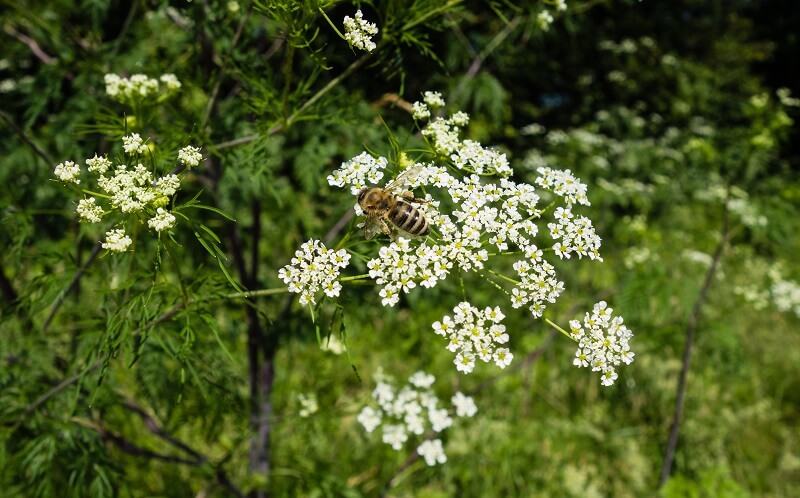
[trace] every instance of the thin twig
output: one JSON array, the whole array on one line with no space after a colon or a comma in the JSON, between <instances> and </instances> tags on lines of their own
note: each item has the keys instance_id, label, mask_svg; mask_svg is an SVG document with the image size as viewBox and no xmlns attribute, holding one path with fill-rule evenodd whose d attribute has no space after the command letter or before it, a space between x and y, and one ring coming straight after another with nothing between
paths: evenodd
<instances>
[{"instance_id":1,"label":"thin twig","mask_svg":"<svg viewBox=\"0 0 800 498\"><path fill-rule=\"evenodd\" d=\"M682 367L679 376L674 413L660 478L659 486L663 486L670 476L676 449L679 429L684 406L688 375L693 345L702 306L706 300L708 291L711 285L729 237L729 220L728 211L724 207L723 216L723 221L721 233L722 237L716 249L711 263L706 273L704 281L695 303L687 325L685 344L682 359Z\"/></svg>"},{"instance_id":2,"label":"thin twig","mask_svg":"<svg viewBox=\"0 0 800 498\"><path fill-rule=\"evenodd\" d=\"M110 431L104 428L101 424L73 416L71 420L75 424L98 433L102 439L113 443L124 452L135 456L139 456L151 459L194 466L202 465L205 462L170 455L160 454L140 446L121 435Z\"/></svg>"},{"instance_id":3,"label":"thin twig","mask_svg":"<svg viewBox=\"0 0 800 498\"><path fill-rule=\"evenodd\" d=\"M12 27L10 25L6 25L4 29L6 33L28 46L31 51L39 60L48 65L53 65L58 61L54 57L50 56L44 52L36 41L28 36L18 32Z\"/></svg>"},{"instance_id":4,"label":"thin twig","mask_svg":"<svg viewBox=\"0 0 800 498\"><path fill-rule=\"evenodd\" d=\"M33 412L45 403L51 398L56 395L82 378L86 375L94 371L102 365L102 361L98 360L83 371L65 379L57 385L40 396L24 410L23 414L27 415Z\"/></svg>"},{"instance_id":5,"label":"thin twig","mask_svg":"<svg viewBox=\"0 0 800 498\"><path fill-rule=\"evenodd\" d=\"M498 34L494 36L481 53L477 54L474 50L471 45L467 44L467 50L471 53L475 54L470 66L459 82L455 89L451 93L450 98L454 101L463 90L467 82L474 78L480 70L484 61L512 32L519 24L522 18L518 15L508 23Z\"/></svg>"},{"instance_id":6,"label":"thin twig","mask_svg":"<svg viewBox=\"0 0 800 498\"><path fill-rule=\"evenodd\" d=\"M276 123L267 131L266 136L274 136L290 127L307 109L313 105L338 84L366 62L370 58L370 54L366 54L359 59L355 61L339 75L333 79L315 94L311 97L282 123ZM217 144L212 148L216 149L224 149L252 142L259 138L261 135L256 134L248 136L242 137L230 141Z\"/></svg>"},{"instance_id":7,"label":"thin twig","mask_svg":"<svg viewBox=\"0 0 800 498\"><path fill-rule=\"evenodd\" d=\"M35 143L27 135L22 129L17 126L6 112L0 110L0 117L39 157L43 159L46 164L51 165L55 164L53 160Z\"/></svg>"},{"instance_id":8,"label":"thin twig","mask_svg":"<svg viewBox=\"0 0 800 498\"><path fill-rule=\"evenodd\" d=\"M347 225L351 221L355 214L355 212L353 209L349 209L337 222L329 231L323 238L323 243L327 246L329 246L333 240Z\"/></svg>"},{"instance_id":9,"label":"thin twig","mask_svg":"<svg viewBox=\"0 0 800 498\"><path fill-rule=\"evenodd\" d=\"M47 331L51 323L64 301L67 295L73 291L88 268L96 259L100 252L102 243L99 240L95 245L89 257L79 269L74 276L72 280L64 290L59 295L44 323L42 327L42 332Z\"/></svg>"},{"instance_id":10,"label":"thin twig","mask_svg":"<svg viewBox=\"0 0 800 498\"><path fill-rule=\"evenodd\" d=\"M132 399L125 396L122 405L137 414L142 420L149 431L163 440L191 456L199 464L208 463L208 458L193 449L164 430L157 422L154 417Z\"/></svg>"}]
</instances>

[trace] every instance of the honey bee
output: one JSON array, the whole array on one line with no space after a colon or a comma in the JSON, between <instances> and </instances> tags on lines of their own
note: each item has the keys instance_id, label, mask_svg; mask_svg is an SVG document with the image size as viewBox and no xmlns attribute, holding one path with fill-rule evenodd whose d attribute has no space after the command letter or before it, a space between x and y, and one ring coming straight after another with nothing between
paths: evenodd
<instances>
[{"instance_id":1,"label":"honey bee","mask_svg":"<svg viewBox=\"0 0 800 498\"><path fill-rule=\"evenodd\" d=\"M377 187L365 187L358 193L358 203L366 217L364 224L364 235L367 239L371 238L380 231L396 240L396 230L392 230L387 222L387 220L398 229L413 236L427 236L430 230L427 220L413 204L427 203L427 200L415 198L411 191L401 190L403 186L408 184L418 175L423 167L419 166L405 171L383 188Z\"/></svg>"}]
</instances>

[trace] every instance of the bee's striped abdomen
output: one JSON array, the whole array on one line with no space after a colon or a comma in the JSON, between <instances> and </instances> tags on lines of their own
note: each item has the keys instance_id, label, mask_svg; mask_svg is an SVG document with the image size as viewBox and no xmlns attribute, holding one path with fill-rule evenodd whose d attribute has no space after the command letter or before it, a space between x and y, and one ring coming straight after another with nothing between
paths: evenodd
<instances>
[{"instance_id":1,"label":"bee's striped abdomen","mask_svg":"<svg viewBox=\"0 0 800 498\"><path fill-rule=\"evenodd\" d=\"M426 236L429 232L429 227L427 222L423 215L412 205L402 201L398 201L388 214L388 218L400 229L412 235L419 236Z\"/></svg>"}]
</instances>

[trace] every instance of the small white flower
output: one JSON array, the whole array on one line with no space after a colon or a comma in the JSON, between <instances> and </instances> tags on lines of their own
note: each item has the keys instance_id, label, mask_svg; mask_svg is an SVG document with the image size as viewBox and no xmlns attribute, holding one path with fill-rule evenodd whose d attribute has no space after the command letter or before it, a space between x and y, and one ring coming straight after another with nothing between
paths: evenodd
<instances>
[{"instance_id":1,"label":"small white flower","mask_svg":"<svg viewBox=\"0 0 800 498\"><path fill-rule=\"evenodd\" d=\"M420 444L420 445L417 449L417 453L424 459L427 465L432 466L446 463L447 459L445 452L444 454L442 443L440 439L436 439L434 440L427 440Z\"/></svg>"},{"instance_id":2,"label":"small white flower","mask_svg":"<svg viewBox=\"0 0 800 498\"><path fill-rule=\"evenodd\" d=\"M172 91L180 89L182 85L181 83L175 75L171 73L167 73L162 75L159 79L166 85L167 89Z\"/></svg>"},{"instance_id":3,"label":"small white flower","mask_svg":"<svg viewBox=\"0 0 800 498\"><path fill-rule=\"evenodd\" d=\"M81 219L92 223L100 222L103 213L103 209L95 203L95 197L90 197L85 199L80 200L76 211Z\"/></svg>"},{"instance_id":4,"label":"small white flower","mask_svg":"<svg viewBox=\"0 0 800 498\"><path fill-rule=\"evenodd\" d=\"M157 232L161 232L173 228L176 222L176 217L169 212L162 208L158 208L155 216L154 216L147 222L149 227Z\"/></svg>"},{"instance_id":5,"label":"small white flower","mask_svg":"<svg viewBox=\"0 0 800 498\"><path fill-rule=\"evenodd\" d=\"M509 364L514 357L507 348L496 348L496 344L502 344L508 341L508 336L505 332L505 327L499 322L505 317L499 307L492 308L488 307L482 311L467 302L461 302L453 310L454 314L453 319L446 315L441 322L435 322L433 328L438 335L443 335L450 340L446 349L457 353L454 362L459 372L470 373L474 368L476 357L485 362L493 361L503 369Z\"/></svg>"},{"instance_id":6,"label":"small white flower","mask_svg":"<svg viewBox=\"0 0 800 498\"><path fill-rule=\"evenodd\" d=\"M635 354L630 350L629 341L634 335L623 323L623 318L613 316L613 309L609 308L604 300L595 304L591 314L586 312L583 325L577 320L570 321L570 335L578 344L573 364L579 367L591 367L592 371L601 371L601 385L611 386L618 377L614 367L622 363L629 364L633 361Z\"/></svg>"},{"instance_id":7,"label":"small white flower","mask_svg":"<svg viewBox=\"0 0 800 498\"><path fill-rule=\"evenodd\" d=\"M331 334L323 343L321 347L322 350L332 353L336 355L340 355L346 351L346 348L343 342L335 335Z\"/></svg>"},{"instance_id":8,"label":"small white flower","mask_svg":"<svg viewBox=\"0 0 800 498\"><path fill-rule=\"evenodd\" d=\"M132 243L132 241L130 237L126 235L124 229L113 229L105 233L105 242L102 243L102 248L112 252L125 252Z\"/></svg>"},{"instance_id":9,"label":"small white flower","mask_svg":"<svg viewBox=\"0 0 800 498\"><path fill-rule=\"evenodd\" d=\"M425 91L423 95L423 100L429 107L434 108L444 107L446 104L440 92L429 91Z\"/></svg>"},{"instance_id":10,"label":"small white flower","mask_svg":"<svg viewBox=\"0 0 800 498\"><path fill-rule=\"evenodd\" d=\"M180 180L177 175L171 174L167 174L154 183L153 187L155 191L164 196L168 197L174 195L177 191L180 186Z\"/></svg>"},{"instance_id":11,"label":"small white flower","mask_svg":"<svg viewBox=\"0 0 800 498\"><path fill-rule=\"evenodd\" d=\"M423 102L414 102L412 106L412 115L415 120L424 120L430 118L431 114L430 110L427 105Z\"/></svg>"},{"instance_id":12,"label":"small white flower","mask_svg":"<svg viewBox=\"0 0 800 498\"><path fill-rule=\"evenodd\" d=\"M138 133L133 133L130 135L122 137L124 151L128 154L141 154L148 150L148 146L144 143L142 139Z\"/></svg>"},{"instance_id":13,"label":"small white flower","mask_svg":"<svg viewBox=\"0 0 800 498\"><path fill-rule=\"evenodd\" d=\"M364 20L361 10L358 10L355 15L355 19L345 16L343 21L345 32L345 39L350 46L370 52L376 48L376 44L370 39L379 32L377 25Z\"/></svg>"},{"instance_id":14,"label":"small white flower","mask_svg":"<svg viewBox=\"0 0 800 498\"><path fill-rule=\"evenodd\" d=\"M191 146L186 146L179 151L178 157L180 161L190 168L198 166L198 165L203 158L199 148Z\"/></svg>"},{"instance_id":15,"label":"small white flower","mask_svg":"<svg viewBox=\"0 0 800 498\"><path fill-rule=\"evenodd\" d=\"M319 408L316 394L314 393L304 394L300 393L296 396L301 407L298 413L301 418L306 418L313 414L317 412Z\"/></svg>"},{"instance_id":16,"label":"small white flower","mask_svg":"<svg viewBox=\"0 0 800 498\"><path fill-rule=\"evenodd\" d=\"M62 182L80 184L80 179L78 178L80 174L80 168L74 161L67 161L57 164L54 171L55 176Z\"/></svg>"},{"instance_id":17,"label":"small white flower","mask_svg":"<svg viewBox=\"0 0 800 498\"><path fill-rule=\"evenodd\" d=\"M409 378L409 382L410 384L420 388L429 388L435 382L435 378L433 375L427 374L423 371L418 371Z\"/></svg>"},{"instance_id":18,"label":"small white flower","mask_svg":"<svg viewBox=\"0 0 800 498\"><path fill-rule=\"evenodd\" d=\"M465 395L458 391L451 399L452 403L456 410L456 415L460 417L473 417L477 412L477 407L472 397Z\"/></svg>"},{"instance_id":19,"label":"small white flower","mask_svg":"<svg viewBox=\"0 0 800 498\"><path fill-rule=\"evenodd\" d=\"M332 186L343 187L349 184L352 195L357 195L361 189L369 185L373 185L379 182L382 178L384 174L384 170L388 164L388 160L383 157L375 158L367 152L364 152L344 163L327 178L328 183Z\"/></svg>"},{"instance_id":20,"label":"small white flower","mask_svg":"<svg viewBox=\"0 0 800 498\"><path fill-rule=\"evenodd\" d=\"M553 16L547 11L541 11L537 16L537 22L540 28L544 31L548 31L550 27L554 20Z\"/></svg>"},{"instance_id":21,"label":"small white flower","mask_svg":"<svg viewBox=\"0 0 800 498\"><path fill-rule=\"evenodd\" d=\"M112 163L105 157L99 157L96 153L94 157L86 160L86 163L90 172L97 173L101 175L105 174L107 170L111 167Z\"/></svg>"},{"instance_id":22,"label":"small white flower","mask_svg":"<svg viewBox=\"0 0 800 498\"><path fill-rule=\"evenodd\" d=\"M120 88L122 79L118 75L114 74L106 74L104 77L104 81L106 85L106 94L113 98L117 97L120 92Z\"/></svg>"},{"instance_id":23,"label":"small white flower","mask_svg":"<svg viewBox=\"0 0 800 498\"><path fill-rule=\"evenodd\" d=\"M383 426L383 434L382 438L383 442L390 445L393 449L398 450L402 449L403 444L408 440L408 434L405 425L397 424L388 424Z\"/></svg>"},{"instance_id":24,"label":"small white flower","mask_svg":"<svg viewBox=\"0 0 800 498\"><path fill-rule=\"evenodd\" d=\"M338 296L341 286L336 280L340 273L341 269L347 266L351 256L343 249L336 251L326 248L319 240L309 240L296 251L291 263L280 269L278 275L288 286L290 292L300 293L300 305L316 304L315 295L320 291L331 297Z\"/></svg>"},{"instance_id":25,"label":"small white flower","mask_svg":"<svg viewBox=\"0 0 800 498\"><path fill-rule=\"evenodd\" d=\"M381 424L382 418L382 414L380 411L366 405L361 411L357 417L357 421L361 424L368 433L370 433Z\"/></svg>"}]
</instances>

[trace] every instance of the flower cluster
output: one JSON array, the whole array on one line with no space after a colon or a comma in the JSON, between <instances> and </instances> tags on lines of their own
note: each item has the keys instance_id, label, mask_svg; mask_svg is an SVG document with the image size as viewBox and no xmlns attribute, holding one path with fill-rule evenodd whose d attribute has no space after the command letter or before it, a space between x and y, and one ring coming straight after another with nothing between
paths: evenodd
<instances>
[{"instance_id":1,"label":"flower cluster","mask_svg":"<svg viewBox=\"0 0 800 498\"><path fill-rule=\"evenodd\" d=\"M532 186L502 178L495 184L484 184L476 174L460 180L448 173L445 168L431 165L419 165L417 174L409 183L409 189L425 185L445 189L457 208L449 215L437 212L437 202L432 200L416 207L439 233L440 240L427 239L415 246L402 237L380 249L378 256L368 262L369 275L381 286L380 294L383 306L395 306L399 301L401 292L408 292L418 285L429 288L446 278L456 265L462 271L482 271L490 257L487 245L501 252L517 249L525 256L514 265L520 279L510 295L513 307L528 305L535 317L541 316L547 302L553 303L563 290L563 283L556 278L554 267L544 260L534 241L539 229L532 219L542 214L538 207L539 197ZM560 220L561 224L550 231L561 239L557 245L561 255L577 254L599 260L599 240L587 218ZM354 159L345 163L343 168L334 172L329 181L336 179L338 186L351 185L351 191L357 193L363 182L365 168L361 167L359 176L351 174L353 164L362 164ZM571 200L585 186L574 180L571 184L573 191L563 193ZM385 159L376 160L368 156L370 162L386 163Z\"/></svg>"},{"instance_id":2,"label":"flower cluster","mask_svg":"<svg viewBox=\"0 0 800 498\"><path fill-rule=\"evenodd\" d=\"M423 101L417 101L412 104L412 115L415 120L423 120L431 118L431 110L443 107L445 106L445 102L440 92L427 91L423 93Z\"/></svg>"},{"instance_id":3,"label":"flower cluster","mask_svg":"<svg viewBox=\"0 0 800 498\"><path fill-rule=\"evenodd\" d=\"M319 240L309 240L303 244L289 264L280 269L278 275L288 286L290 292L300 294L300 305L316 304L315 296L320 290L330 297L335 297L339 295L342 286L337 280L341 270L347 266L351 257L344 249L337 251L327 248Z\"/></svg>"},{"instance_id":4,"label":"flower cluster","mask_svg":"<svg viewBox=\"0 0 800 498\"><path fill-rule=\"evenodd\" d=\"M125 153L131 155L138 154L142 154L148 150L148 148L138 133L133 133L130 135L122 137L123 145L123 149Z\"/></svg>"},{"instance_id":5,"label":"flower cluster","mask_svg":"<svg viewBox=\"0 0 800 498\"><path fill-rule=\"evenodd\" d=\"M513 266L519 278L518 284L512 289L511 296L512 307L517 308L527 305L533 317L539 318L543 315L547 302L554 304L564 289L563 282L559 281L556 275L555 269L552 265L542 258L542 252L534 246L527 248L525 253L526 259L516 261Z\"/></svg>"},{"instance_id":6,"label":"flower cluster","mask_svg":"<svg viewBox=\"0 0 800 498\"><path fill-rule=\"evenodd\" d=\"M179 151L178 158L186 167L192 168L198 166L200 162L203 158L199 148L191 146L187 146Z\"/></svg>"},{"instance_id":7,"label":"flower cluster","mask_svg":"<svg viewBox=\"0 0 800 498\"><path fill-rule=\"evenodd\" d=\"M112 252L125 252L132 243L131 238L127 235L123 229L112 229L106 233L105 240L102 244L102 248Z\"/></svg>"},{"instance_id":8,"label":"flower cluster","mask_svg":"<svg viewBox=\"0 0 800 498\"><path fill-rule=\"evenodd\" d=\"M298 393L297 398L300 408L298 415L303 418L307 418L318 411L319 407L317 397L315 393L307 393L309 394Z\"/></svg>"},{"instance_id":9,"label":"flower cluster","mask_svg":"<svg viewBox=\"0 0 800 498\"><path fill-rule=\"evenodd\" d=\"M427 237L414 239L414 235L402 231L389 213L384 215L392 237L367 264L368 276L378 284L382 306L397 306L402 295L418 287L432 288L451 274L475 273L507 295L513 308L526 307L535 318L542 317L549 303L555 303L565 289L553 265L545 259L545 251L566 260L575 255L601 261L600 250L601 241L589 219L573 212L578 205L588 206L587 187L568 170L561 171L539 164L535 170L538 174L532 184L518 183L507 177L512 172L505 154L460 137L462 129L469 123L469 116L461 112L432 119L432 110L445 106L444 99L437 92L425 92L423 101L412 104L412 112L429 147L430 162L420 161L411 165L401 155L397 165L400 172L389 185L395 195L417 191L412 207L425 218L430 229ZM509 339L502 324L503 313L499 306L480 310L465 301L454 308L454 315L433 324L434 331L450 340L447 347L455 356L457 370L468 373L474 370L477 359L505 368L514 357L505 345ZM327 178L330 185L346 188L355 196L365 187L381 181L389 164L386 158L372 156L366 152L346 162ZM601 335L606 328L626 339L623 350L614 354L591 350L593 366L603 371L607 382L613 382L615 364L632 359L621 318L597 328ZM502 259L512 266L516 274L507 275L494 271L489 264L495 259ZM553 201L543 206L537 187ZM581 350L598 345L588 341ZM363 214L357 203L354 210L358 216ZM540 234L540 225L546 225L548 230ZM542 237L552 240L542 245Z\"/></svg>"},{"instance_id":10,"label":"flower cluster","mask_svg":"<svg viewBox=\"0 0 800 498\"><path fill-rule=\"evenodd\" d=\"M578 344L573 364L579 367L591 367L592 371L601 371L601 385L608 386L612 385L618 376L614 367L621 363L630 364L634 358L634 354L630 349L629 342L633 335L631 331L624 325L621 317L612 317L613 308L608 308L605 300L594 304L592 314L586 313L583 325L577 320L570 321L570 335Z\"/></svg>"},{"instance_id":11,"label":"flower cluster","mask_svg":"<svg viewBox=\"0 0 800 498\"><path fill-rule=\"evenodd\" d=\"M94 195L79 200L76 212L82 222L98 223L108 214L114 212L127 215L148 216L147 226L156 232L161 232L173 228L177 221L175 216L165 208L180 186L180 179L175 174L167 174L158 178L136 157L149 149L137 133L122 137L124 151L133 161L129 164L115 164L106 157L95 156L85 161L87 171L92 175L102 193L93 191ZM54 175L64 183L80 184L81 167L73 161L66 161L55 166ZM112 252L121 252L127 250L132 240L125 235L123 229L116 229L106 233L106 241L102 246ZM110 204L105 208L98 203L98 198ZM190 146L180 151L179 156L187 149L195 149Z\"/></svg>"},{"instance_id":12,"label":"flower cluster","mask_svg":"<svg viewBox=\"0 0 800 498\"><path fill-rule=\"evenodd\" d=\"M800 285L792 281L783 280L777 279L772 285L770 289L775 307L782 312L792 311L800 318Z\"/></svg>"},{"instance_id":13,"label":"flower cluster","mask_svg":"<svg viewBox=\"0 0 800 498\"><path fill-rule=\"evenodd\" d=\"M410 377L407 385L398 390L388 382L379 382L372 394L373 399L377 402L377 406L365 406L358 415L357 420L369 434L382 425L382 441L396 450L400 450L412 435L421 436L427 432L439 433L452 425L453 419L448 409L439 407L439 400L431 389L435 377L420 371ZM440 439L427 439L417 447L417 452L429 466L446 463L447 459ZM477 411L474 401L460 392L451 398L456 417L472 417Z\"/></svg>"},{"instance_id":14,"label":"flower cluster","mask_svg":"<svg viewBox=\"0 0 800 498\"><path fill-rule=\"evenodd\" d=\"M580 259L584 256L602 261L599 252L601 240L596 234L590 220L583 216L574 217L570 209L565 209L560 207L555 210L554 216L557 222L548 224L551 237L555 240L561 240L552 247L560 258L570 258L573 251Z\"/></svg>"},{"instance_id":15,"label":"flower cluster","mask_svg":"<svg viewBox=\"0 0 800 498\"><path fill-rule=\"evenodd\" d=\"M457 354L454 362L458 371L469 373L473 371L476 362L476 358L488 363L492 361L501 368L508 366L513 359L513 355L508 348L496 346L509 342L509 336L506 332L506 327L500 323L505 316L499 307L492 308L488 307L483 310L478 309L467 302L461 302L453 310L453 318L446 316L440 321L434 322L433 327L435 333L449 339L448 350Z\"/></svg>"},{"instance_id":16,"label":"flower cluster","mask_svg":"<svg viewBox=\"0 0 800 498\"><path fill-rule=\"evenodd\" d=\"M541 167L536 170L540 175L535 182L539 186L554 193L563 198L568 206L579 204L588 206L591 205L586 195L587 190L587 186L574 177L570 170L556 170L545 167Z\"/></svg>"},{"instance_id":17,"label":"flower cluster","mask_svg":"<svg viewBox=\"0 0 800 498\"><path fill-rule=\"evenodd\" d=\"M128 78L123 78L115 74L106 74L104 77L107 95L115 100L122 103L130 103L137 100L142 100L161 95L168 95L175 92L181 88L181 83L174 74L163 74L159 79L150 78L146 75L142 74L135 74Z\"/></svg>"},{"instance_id":18,"label":"flower cluster","mask_svg":"<svg viewBox=\"0 0 800 498\"><path fill-rule=\"evenodd\" d=\"M369 52L376 48L376 44L372 41L372 37L377 34L379 30L375 24L364 20L361 10L358 10L355 15L355 19L345 16L343 22L345 33L344 37L350 46Z\"/></svg>"},{"instance_id":19,"label":"flower cluster","mask_svg":"<svg viewBox=\"0 0 800 498\"><path fill-rule=\"evenodd\" d=\"M357 195L361 189L369 184L373 185L378 183L382 179L384 174L384 170L388 164L388 160L382 157L376 158L366 152L362 152L361 154L342 164L342 166L327 177L328 183L333 186L342 187L349 184L352 195Z\"/></svg>"}]
</instances>

